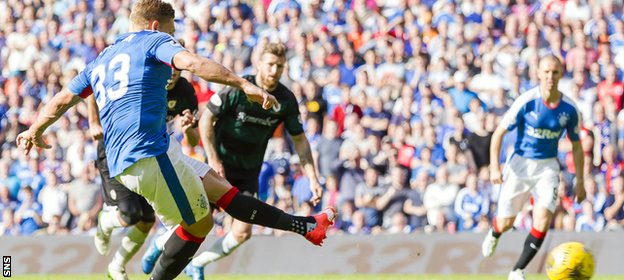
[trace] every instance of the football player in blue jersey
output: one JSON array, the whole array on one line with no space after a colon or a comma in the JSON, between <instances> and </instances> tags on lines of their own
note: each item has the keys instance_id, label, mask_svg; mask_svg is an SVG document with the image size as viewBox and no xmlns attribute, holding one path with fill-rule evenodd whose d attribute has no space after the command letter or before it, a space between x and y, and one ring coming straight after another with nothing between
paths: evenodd
<instances>
[{"instance_id":1,"label":"football player in blue jersey","mask_svg":"<svg viewBox=\"0 0 624 280\"><path fill-rule=\"evenodd\" d=\"M533 227L524 244L523 250L519 259L508 276L509 280L524 279L524 270L536 254L543 242L550 225L556 205L560 168L556 158L560 138L565 130L572 143L574 162L577 171L575 191L577 203L583 201L585 197L583 171L584 159L579 136L581 118L578 109L573 101L558 90L558 82L562 75L563 68L559 59L552 54L541 59L538 68L539 86L529 90L516 99L493 134L490 150L490 178L493 184L502 184L498 204L498 211L490 229L482 245L482 254L487 257L493 254L501 234L512 227L516 216L532 195L534 199L533 214ZM513 153L509 156L502 173L499 164L499 156L504 135L514 129L518 129Z\"/></svg>"},{"instance_id":2,"label":"football player in blue jersey","mask_svg":"<svg viewBox=\"0 0 624 280\"><path fill-rule=\"evenodd\" d=\"M44 106L31 126L17 137L17 144L27 156L33 147L50 148L43 139L42 133L65 112L84 98L94 94L103 128L105 149L110 175L126 187L146 198L164 224L172 228L176 227L175 232L166 242L162 256L157 263L150 279L174 279L188 263L213 225L208 199L217 201L217 205L229 212L235 212L253 222L258 222L257 210L247 205L248 198L240 194L215 172L211 170L201 179L182 153L178 143L168 135L166 126L167 92L165 87L171 75L171 68L186 70L208 81L220 83L242 89L250 101L260 103L265 110L279 105L274 97L252 83L238 76L212 60L190 53L170 36L174 31L174 11L171 5L161 0L140 0L133 6L130 17L130 32L119 37L115 43L107 48ZM325 213L322 225L313 217L296 217L273 211L264 220L299 233L319 243L325 238L325 231L330 222ZM98 225L99 252L107 252L109 232L105 232ZM204 185L217 187L209 193L204 189Z\"/></svg>"}]
</instances>

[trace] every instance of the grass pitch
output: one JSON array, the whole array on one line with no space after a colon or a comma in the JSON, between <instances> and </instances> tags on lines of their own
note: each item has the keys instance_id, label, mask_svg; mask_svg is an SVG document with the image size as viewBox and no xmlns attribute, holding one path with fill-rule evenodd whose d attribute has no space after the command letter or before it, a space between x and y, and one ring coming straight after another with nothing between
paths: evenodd
<instances>
[{"instance_id":1,"label":"grass pitch","mask_svg":"<svg viewBox=\"0 0 624 280\"><path fill-rule=\"evenodd\" d=\"M494 280L507 279L506 275L474 275L469 275L206 275L206 279L215 280L318 280L411 280ZM21 276L15 275L11 278L29 280L93 280L106 279L105 274L97 275L93 274L89 275L70 275L66 274L62 275L32 275L23 275ZM624 275L619 276L597 276L591 279L598 280L624 280ZM545 275L528 275L527 280L549 280ZM131 280L147 279L147 275L135 274L130 276ZM185 276L181 276L175 279L191 279Z\"/></svg>"}]
</instances>

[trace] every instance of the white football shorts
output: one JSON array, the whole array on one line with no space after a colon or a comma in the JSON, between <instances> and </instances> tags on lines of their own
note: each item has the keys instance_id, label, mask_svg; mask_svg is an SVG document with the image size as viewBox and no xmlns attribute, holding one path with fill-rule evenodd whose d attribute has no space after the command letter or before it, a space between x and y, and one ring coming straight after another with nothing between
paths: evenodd
<instances>
[{"instance_id":1,"label":"white football shorts","mask_svg":"<svg viewBox=\"0 0 624 280\"><path fill-rule=\"evenodd\" d=\"M211 214L207 196L203 187L200 177L205 175L209 169L208 165L202 166L193 162L199 162L183 154L177 141L170 136L170 144L167 152L155 157L143 158L132 165L115 178L131 190L146 198L153 208L165 226L172 227L179 224L183 221L191 225Z\"/></svg>"},{"instance_id":2,"label":"white football shorts","mask_svg":"<svg viewBox=\"0 0 624 280\"><path fill-rule=\"evenodd\" d=\"M497 217L504 218L508 218L515 217L532 195L534 199L534 203L547 209L552 212L555 210L557 198L557 191L559 184L560 167L558 162L555 158L543 159L533 159L525 158L517 154L513 154L507 162L503 172L503 182L498 201L498 208Z\"/></svg>"}]
</instances>

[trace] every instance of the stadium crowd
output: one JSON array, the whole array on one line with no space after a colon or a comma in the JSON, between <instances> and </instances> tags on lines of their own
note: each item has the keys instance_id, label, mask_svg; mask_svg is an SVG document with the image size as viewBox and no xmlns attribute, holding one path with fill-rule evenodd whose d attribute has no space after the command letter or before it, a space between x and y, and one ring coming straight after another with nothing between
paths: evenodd
<instances>
[{"instance_id":1,"label":"stadium crowd","mask_svg":"<svg viewBox=\"0 0 624 280\"><path fill-rule=\"evenodd\" d=\"M586 159L584 171L574 170L569 140L561 139L559 156L562 172L553 229L572 231L622 230L624 226L624 84L621 79L624 69L624 8L622 1L608 0L442 0L273 0L255 1L227 0L172 0L176 11L176 37L185 40L187 49L217 61L241 75L254 73L253 64L266 42L281 41L289 47L288 62L281 81L291 89L300 103L301 119L313 149L325 192L322 203L315 208L309 201L311 193L289 139L278 132L270 144L260 178L260 198L291 213L307 215L329 205L338 208L340 215L333 233L352 234L486 231L496 210L497 187L489 183L489 144L494 128L515 98L537 84L537 63L541 55L554 54L564 62L565 73L559 89L575 100L583 116L582 141ZM89 135L86 103L71 109L45 136L52 148L24 156L15 146L15 136L30 125L38 108L67 83L121 33L128 31L131 0L9 0L0 2L0 225L0 235L93 234L101 204L100 176L94 166L96 144ZM220 86L187 76L196 90L201 112ZM577 205L571 196L575 172L586 173L587 200ZM527 204L516 220L515 229L531 229L531 204ZM219 212L214 234L227 232L231 218ZM201 146L193 147L183 142L185 152L200 160L206 159ZM513 149L514 133L507 134L502 153L507 154ZM282 234L256 226L257 233Z\"/></svg>"}]
</instances>

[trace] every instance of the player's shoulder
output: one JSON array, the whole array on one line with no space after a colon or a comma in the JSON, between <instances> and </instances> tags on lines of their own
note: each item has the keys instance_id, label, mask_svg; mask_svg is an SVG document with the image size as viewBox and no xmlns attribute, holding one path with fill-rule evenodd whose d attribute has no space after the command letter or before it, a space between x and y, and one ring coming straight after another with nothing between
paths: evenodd
<instances>
[{"instance_id":1,"label":"player's shoulder","mask_svg":"<svg viewBox=\"0 0 624 280\"><path fill-rule=\"evenodd\" d=\"M579 111L576 103L573 99L565 94L561 93L562 95L562 97L561 102L566 105L572 110Z\"/></svg>"},{"instance_id":2,"label":"player's shoulder","mask_svg":"<svg viewBox=\"0 0 624 280\"><path fill-rule=\"evenodd\" d=\"M179 44L170 34L154 30L141 30L143 31L132 32L123 34L117 37L116 44L123 42L129 45L144 46L150 47L151 46L169 42L173 44Z\"/></svg>"},{"instance_id":3,"label":"player's shoulder","mask_svg":"<svg viewBox=\"0 0 624 280\"><path fill-rule=\"evenodd\" d=\"M277 93L283 98L287 100L296 100L296 98L294 94L287 86L280 82L278 82L278 85L275 91Z\"/></svg>"},{"instance_id":4,"label":"player's shoulder","mask_svg":"<svg viewBox=\"0 0 624 280\"><path fill-rule=\"evenodd\" d=\"M135 33L137 37L138 36L155 40L157 39L172 40L176 41L175 40L172 35L171 35L167 33L155 30L143 30Z\"/></svg>"},{"instance_id":5,"label":"player's shoulder","mask_svg":"<svg viewBox=\"0 0 624 280\"><path fill-rule=\"evenodd\" d=\"M528 103L537 99L541 98L541 96L539 91L539 87L534 87L521 94L514 102L515 103L520 105L524 105Z\"/></svg>"}]
</instances>

